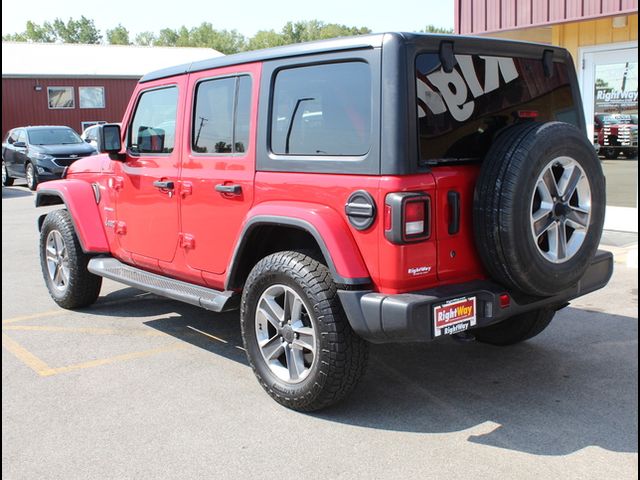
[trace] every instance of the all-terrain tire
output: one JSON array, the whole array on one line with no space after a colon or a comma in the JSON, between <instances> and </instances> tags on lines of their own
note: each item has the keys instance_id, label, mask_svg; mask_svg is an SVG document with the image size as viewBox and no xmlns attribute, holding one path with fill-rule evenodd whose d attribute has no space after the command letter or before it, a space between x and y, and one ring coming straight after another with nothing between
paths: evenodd
<instances>
[{"instance_id":1,"label":"all-terrain tire","mask_svg":"<svg viewBox=\"0 0 640 480\"><path fill-rule=\"evenodd\" d=\"M515 344L532 338L541 333L551 322L555 314L555 309L539 309L517 315L512 317L500 323L476 329L471 332L479 342L500 346L505 346Z\"/></svg>"},{"instance_id":2,"label":"all-terrain tire","mask_svg":"<svg viewBox=\"0 0 640 480\"><path fill-rule=\"evenodd\" d=\"M368 359L368 343L354 333L345 317L337 292L336 286L327 267L302 252L286 251L269 255L258 262L249 275L243 292L241 306L241 323L243 340L249 362L261 385L271 397L284 406L299 411L312 411L321 409L337 403L354 390L365 371ZM281 378L267 362L258 340L258 330L262 330L262 324L258 327L258 305L265 295L274 289L280 288L301 299L307 312L305 318L308 326L314 329L315 355L313 362L308 367L303 380L295 382Z\"/></svg>"},{"instance_id":3,"label":"all-terrain tire","mask_svg":"<svg viewBox=\"0 0 640 480\"><path fill-rule=\"evenodd\" d=\"M603 227L605 204L605 183L601 165L592 146L582 132L572 125L560 122L537 123L530 122L508 128L499 135L484 160L476 186L474 198L474 231L478 253L489 275L497 282L512 289L532 295L547 296L555 294L575 284L585 273L598 247ZM555 197L547 221L557 222L556 237L551 237L552 229L539 236L534 231L534 212L541 211L541 204L536 205L540 178L545 173L564 175L570 168L579 173L580 189L574 190L576 195L564 200L560 194ZM575 204L579 192L583 198L588 190L589 213L579 216L585 226L575 238L567 220L582 206ZM560 228L564 229L566 251L563 258L560 254L553 260L552 245L560 245L560 240L553 244L552 240L560 238ZM564 177L552 180L559 192ZM565 171L562 166L564 161L568 165Z\"/></svg>"},{"instance_id":4,"label":"all-terrain tire","mask_svg":"<svg viewBox=\"0 0 640 480\"><path fill-rule=\"evenodd\" d=\"M88 271L87 266L91 256L83 251L75 231L71 216L67 210L56 210L47 215L42 226L40 236L40 261L43 276L52 299L61 307L67 309L73 309L87 306L95 302L99 295L102 282L102 277L93 274Z\"/></svg>"}]
</instances>

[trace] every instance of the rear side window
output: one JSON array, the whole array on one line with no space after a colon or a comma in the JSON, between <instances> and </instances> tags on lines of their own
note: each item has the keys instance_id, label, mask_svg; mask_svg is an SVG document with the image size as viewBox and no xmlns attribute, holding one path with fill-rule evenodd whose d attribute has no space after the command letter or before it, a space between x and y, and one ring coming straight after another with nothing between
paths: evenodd
<instances>
[{"instance_id":1,"label":"rear side window","mask_svg":"<svg viewBox=\"0 0 640 480\"><path fill-rule=\"evenodd\" d=\"M557 120L578 125L578 112L575 107L568 68L564 63L554 63L552 75L546 76L541 59L498 57L486 55L456 55L457 64L451 73L444 72L437 53L427 53L416 56L417 114L418 118L420 155L422 162L435 163L441 159L464 159L482 158L488 150L496 133L501 129L517 121L535 120L542 122Z\"/></svg>"},{"instance_id":2,"label":"rear side window","mask_svg":"<svg viewBox=\"0 0 640 480\"><path fill-rule=\"evenodd\" d=\"M170 153L174 150L175 139L176 117L178 98L178 87L169 87L143 92L139 99L129 132L129 148L139 153Z\"/></svg>"},{"instance_id":3,"label":"rear side window","mask_svg":"<svg viewBox=\"0 0 640 480\"><path fill-rule=\"evenodd\" d=\"M282 155L349 156L363 156L369 151L371 140L371 74L369 64L362 62L345 62L292 68L279 71L276 75L271 115L271 152Z\"/></svg>"},{"instance_id":4,"label":"rear side window","mask_svg":"<svg viewBox=\"0 0 640 480\"><path fill-rule=\"evenodd\" d=\"M192 122L192 151L199 153L211 153L220 154L245 152L248 147L249 139L249 125L251 101L251 77L246 76L232 77L202 81L197 86L193 121Z\"/></svg>"}]
</instances>

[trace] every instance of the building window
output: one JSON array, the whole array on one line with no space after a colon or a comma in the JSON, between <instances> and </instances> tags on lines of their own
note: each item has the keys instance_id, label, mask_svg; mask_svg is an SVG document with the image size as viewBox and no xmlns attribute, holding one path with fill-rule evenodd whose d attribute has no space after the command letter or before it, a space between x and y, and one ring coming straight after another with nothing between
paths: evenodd
<instances>
[{"instance_id":1,"label":"building window","mask_svg":"<svg viewBox=\"0 0 640 480\"><path fill-rule=\"evenodd\" d=\"M50 109L71 109L75 108L74 90L73 87L56 86L47 88L48 96L48 105Z\"/></svg>"},{"instance_id":2,"label":"building window","mask_svg":"<svg viewBox=\"0 0 640 480\"><path fill-rule=\"evenodd\" d=\"M79 96L80 108L105 108L105 98L104 87L99 87L94 86L90 87L79 87Z\"/></svg>"}]
</instances>

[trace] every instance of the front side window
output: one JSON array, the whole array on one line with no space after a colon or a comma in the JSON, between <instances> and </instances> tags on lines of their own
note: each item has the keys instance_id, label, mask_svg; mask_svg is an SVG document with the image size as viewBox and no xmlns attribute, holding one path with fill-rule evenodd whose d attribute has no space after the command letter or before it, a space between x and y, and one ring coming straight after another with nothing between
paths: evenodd
<instances>
[{"instance_id":1,"label":"front side window","mask_svg":"<svg viewBox=\"0 0 640 480\"><path fill-rule=\"evenodd\" d=\"M175 139L176 117L178 98L178 87L169 87L160 89L143 92L139 98L138 103L128 134L130 150L136 153L170 153L174 150Z\"/></svg>"},{"instance_id":2,"label":"front side window","mask_svg":"<svg viewBox=\"0 0 640 480\"><path fill-rule=\"evenodd\" d=\"M66 87L56 86L47 88L48 96L48 105L50 109L71 109L75 108L74 90L73 87Z\"/></svg>"},{"instance_id":3,"label":"front side window","mask_svg":"<svg viewBox=\"0 0 640 480\"><path fill-rule=\"evenodd\" d=\"M241 76L202 81L197 87L193 121L192 122L192 148L194 152L220 154L245 152L248 147L251 85L251 79L247 76Z\"/></svg>"},{"instance_id":4,"label":"front side window","mask_svg":"<svg viewBox=\"0 0 640 480\"><path fill-rule=\"evenodd\" d=\"M284 155L341 156L363 156L369 151L371 140L371 74L369 64L362 62L344 62L291 68L278 71L275 82L271 118L271 149L274 153Z\"/></svg>"},{"instance_id":5,"label":"front side window","mask_svg":"<svg viewBox=\"0 0 640 480\"><path fill-rule=\"evenodd\" d=\"M79 87L79 98L80 108L105 108L105 98L104 87Z\"/></svg>"}]
</instances>

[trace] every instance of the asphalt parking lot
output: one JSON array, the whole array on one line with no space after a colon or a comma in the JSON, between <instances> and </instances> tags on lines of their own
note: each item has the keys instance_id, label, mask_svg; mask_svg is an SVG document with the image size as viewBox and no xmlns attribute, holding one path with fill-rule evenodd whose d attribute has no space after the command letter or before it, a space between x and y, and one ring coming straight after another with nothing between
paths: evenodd
<instances>
[{"instance_id":1,"label":"asphalt parking lot","mask_svg":"<svg viewBox=\"0 0 640 480\"><path fill-rule=\"evenodd\" d=\"M37 249L36 211L31 192L20 186L2 189L2 472L3 479L316 478L487 478L633 478L638 476L638 303L637 236L605 234L605 244L616 253L616 271L608 288L584 297L560 312L549 328L533 340L507 349L447 339L430 344L372 346L370 367L359 389L345 403L316 414L300 414L280 407L263 392L244 358L237 313L219 315L105 281L100 300L91 308L73 312L61 310L51 301L41 278Z\"/></svg>"}]
</instances>

